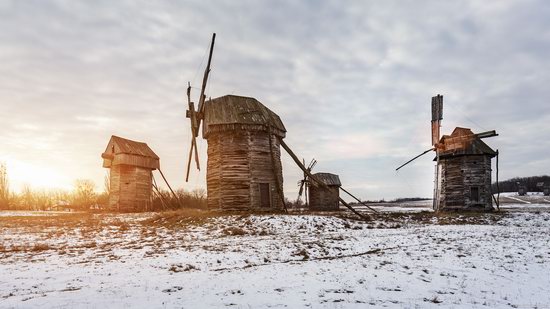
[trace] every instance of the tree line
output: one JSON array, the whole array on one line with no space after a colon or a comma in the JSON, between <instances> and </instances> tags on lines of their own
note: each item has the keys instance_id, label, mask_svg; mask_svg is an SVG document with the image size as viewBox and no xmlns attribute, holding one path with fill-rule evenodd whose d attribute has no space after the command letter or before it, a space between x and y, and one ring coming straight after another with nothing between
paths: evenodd
<instances>
[{"instance_id":1,"label":"tree line","mask_svg":"<svg viewBox=\"0 0 550 309\"><path fill-rule=\"evenodd\" d=\"M109 196L109 177L105 176L104 190L99 193L95 191L96 186L93 181L86 179L79 179L75 181L72 190L52 189L47 190L33 188L29 185L25 185L20 192L10 191L10 186L7 168L5 163L0 162L0 210L22 210L45 211L52 210L67 211L71 210L82 211L97 211L108 210ZM175 191L174 193L161 189L152 195L151 211L164 210L172 210L180 208L206 208L206 191L203 189L197 189L192 191L188 191L181 189Z\"/></svg>"},{"instance_id":2,"label":"tree line","mask_svg":"<svg viewBox=\"0 0 550 309\"><path fill-rule=\"evenodd\" d=\"M550 186L550 176L546 175L541 176L519 177L512 178L504 181L500 181L498 186L501 192L517 192L520 186L524 186L528 192L541 192L543 189L543 187L537 186L542 183L546 186ZM496 183L492 183L492 192L496 193L498 192Z\"/></svg>"}]
</instances>

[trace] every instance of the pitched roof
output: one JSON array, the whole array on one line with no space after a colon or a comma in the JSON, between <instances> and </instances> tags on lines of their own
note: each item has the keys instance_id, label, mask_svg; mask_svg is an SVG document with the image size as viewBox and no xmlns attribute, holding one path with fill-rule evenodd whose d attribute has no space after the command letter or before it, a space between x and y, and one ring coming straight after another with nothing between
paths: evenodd
<instances>
[{"instance_id":1,"label":"pitched roof","mask_svg":"<svg viewBox=\"0 0 550 309\"><path fill-rule=\"evenodd\" d=\"M105 152L101 155L103 159L103 167L109 168L118 165L128 165L152 169L152 170L160 168L159 157L150 149L146 143L134 141L116 136L112 135L110 140L106 148Z\"/></svg>"},{"instance_id":2,"label":"pitched roof","mask_svg":"<svg viewBox=\"0 0 550 309\"><path fill-rule=\"evenodd\" d=\"M120 137L113 135L105 151L106 153L110 152L114 154L118 154L121 153L141 156L150 158L159 159L159 158L146 143L131 140ZM114 153L110 151L109 146L111 142L116 145Z\"/></svg>"},{"instance_id":3,"label":"pitched roof","mask_svg":"<svg viewBox=\"0 0 550 309\"><path fill-rule=\"evenodd\" d=\"M445 157L465 155L488 155L492 157L496 156L497 153L485 143L468 128L456 127L453 131L451 135L444 135L440 140L438 147L440 153L440 157Z\"/></svg>"},{"instance_id":4,"label":"pitched roof","mask_svg":"<svg viewBox=\"0 0 550 309\"><path fill-rule=\"evenodd\" d=\"M312 174L316 179L324 183L329 186L341 186L341 183L338 175L327 173L319 172L319 173Z\"/></svg>"},{"instance_id":5,"label":"pitched roof","mask_svg":"<svg viewBox=\"0 0 550 309\"><path fill-rule=\"evenodd\" d=\"M203 136L207 136L209 132L216 126L225 126L230 129L234 125L242 125L260 128L267 130L270 126L276 133L284 135L286 130L279 116L272 111L260 102L254 98L234 95L226 95L205 102L204 115Z\"/></svg>"}]
</instances>

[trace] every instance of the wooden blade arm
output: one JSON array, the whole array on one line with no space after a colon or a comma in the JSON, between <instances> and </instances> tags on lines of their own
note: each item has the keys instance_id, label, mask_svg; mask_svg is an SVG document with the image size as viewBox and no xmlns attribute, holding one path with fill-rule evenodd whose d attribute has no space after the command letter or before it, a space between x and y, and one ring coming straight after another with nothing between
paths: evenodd
<instances>
[{"instance_id":1,"label":"wooden blade arm","mask_svg":"<svg viewBox=\"0 0 550 309\"><path fill-rule=\"evenodd\" d=\"M194 136L192 137L191 146L189 152L187 165L186 176L186 182L188 182L189 178L190 171L190 167L193 153L193 149L195 144L195 140L194 142L195 137Z\"/></svg>"},{"instance_id":2,"label":"wooden blade arm","mask_svg":"<svg viewBox=\"0 0 550 309\"><path fill-rule=\"evenodd\" d=\"M435 150L435 148L431 148L418 155L413 158L400 166L397 169L396 167L396 171L400 169L406 165L410 163L420 157L429 152L433 150Z\"/></svg>"},{"instance_id":3,"label":"wooden blade arm","mask_svg":"<svg viewBox=\"0 0 550 309\"><path fill-rule=\"evenodd\" d=\"M300 198L302 195L305 182L306 181L302 181L300 185L299 193L298 194Z\"/></svg>"},{"instance_id":4,"label":"wooden blade arm","mask_svg":"<svg viewBox=\"0 0 550 309\"><path fill-rule=\"evenodd\" d=\"M498 135L495 130L491 130L493 131L482 132L477 134L473 134L477 137L481 139L486 138L497 136L499 136Z\"/></svg>"},{"instance_id":5,"label":"wooden blade arm","mask_svg":"<svg viewBox=\"0 0 550 309\"><path fill-rule=\"evenodd\" d=\"M201 91L199 99L198 112L201 116L203 113L205 97L205 91L210 71L210 68L212 57L214 45L215 43L216 33L213 33L212 38L209 54L207 65L204 74L202 84ZM201 120L199 116L199 118L198 122L199 126Z\"/></svg>"}]
</instances>

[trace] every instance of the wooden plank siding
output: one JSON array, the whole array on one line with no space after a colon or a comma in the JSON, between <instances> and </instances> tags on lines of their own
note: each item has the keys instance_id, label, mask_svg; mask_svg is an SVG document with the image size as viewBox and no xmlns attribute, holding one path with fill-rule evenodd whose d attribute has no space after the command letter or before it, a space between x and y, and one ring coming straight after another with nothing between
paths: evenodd
<instances>
[{"instance_id":1,"label":"wooden plank siding","mask_svg":"<svg viewBox=\"0 0 550 309\"><path fill-rule=\"evenodd\" d=\"M465 156L448 157L440 159L439 163L441 167L441 186L439 200L440 210L492 210L491 183L491 156L487 155L471 155ZM471 192L478 192L479 196L477 198L472 196Z\"/></svg>"},{"instance_id":2,"label":"wooden plank siding","mask_svg":"<svg viewBox=\"0 0 550 309\"><path fill-rule=\"evenodd\" d=\"M109 206L110 210L124 212L148 211L151 207L152 170L128 165L116 165L111 167L110 178L110 186Z\"/></svg>"},{"instance_id":3,"label":"wooden plank siding","mask_svg":"<svg viewBox=\"0 0 550 309\"><path fill-rule=\"evenodd\" d=\"M282 167L280 159L280 150L279 143L276 137L272 135L272 149L275 159L275 164L272 163L269 139L269 135L267 131L245 130L238 130L225 131L211 131L207 137L208 149L207 176L207 203L209 209L233 210L268 209L282 209L283 207L277 188L275 173L278 173L279 184L282 189ZM269 184L271 207L267 208L261 208L260 184Z\"/></svg>"},{"instance_id":4,"label":"wooden plank siding","mask_svg":"<svg viewBox=\"0 0 550 309\"><path fill-rule=\"evenodd\" d=\"M339 186L329 186L327 190L327 188L323 188L318 185L309 185L309 205L310 209L315 210L339 210Z\"/></svg>"},{"instance_id":5,"label":"wooden plank siding","mask_svg":"<svg viewBox=\"0 0 550 309\"><path fill-rule=\"evenodd\" d=\"M112 135L110 140L104 152L101 156L103 159L103 167L110 168L110 192L108 208L113 211L130 212L147 211L151 209L152 201L152 171L160 168L159 158L147 144Z\"/></svg>"}]
</instances>

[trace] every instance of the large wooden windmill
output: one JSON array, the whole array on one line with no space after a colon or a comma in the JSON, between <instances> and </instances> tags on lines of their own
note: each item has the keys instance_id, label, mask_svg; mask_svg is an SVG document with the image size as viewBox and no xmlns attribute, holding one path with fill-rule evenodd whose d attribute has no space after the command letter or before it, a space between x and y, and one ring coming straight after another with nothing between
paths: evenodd
<instances>
[{"instance_id":1,"label":"large wooden windmill","mask_svg":"<svg viewBox=\"0 0 550 309\"><path fill-rule=\"evenodd\" d=\"M443 107L443 96L438 95L432 98L432 118L431 123L432 147L397 168L397 170L423 155L432 151L436 152L436 168L434 186L434 199L433 208L437 211L468 210L492 210L491 175L491 159L499 154L492 149L480 139L498 136L495 130L475 134L468 128L456 127L450 135L443 135L440 139L440 131Z\"/></svg>"},{"instance_id":2,"label":"large wooden windmill","mask_svg":"<svg viewBox=\"0 0 550 309\"><path fill-rule=\"evenodd\" d=\"M273 112L256 99L242 96L228 95L213 99L205 100L205 90L209 74L213 48L215 40L215 34L213 34L207 66L205 71L197 111L191 99L190 86L188 90L188 107L187 116L190 120L192 136L187 167L186 181L188 180L192 157L195 156L196 168L200 169L196 138L202 128L202 137L207 140L207 204L209 209L228 210L271 210L284 208L282 164L280 158L280 140L285 137L286 130L279 116Z\"/></svg>"},{"instance_id":3,"label":"large wooden windmill","mask_svg":"<svg viewBox=\"0 0 550 309\"><path fill-rule=\"evenodd\" d=\"M287 152L307 177L307 181L327 190L337 191L338 187L360 203L364 204L356 197L338 185L334 188L334 183L327 184L318 176L311 174L311 169L308 170L283 140L286 135L286 130L279 116L254 98L234 95L228 95L213 99L206 100L205 90L209 74L215 38L213 33L208 60L203 79L197 111L191 99L191 86L187 87L188 105L187 116L190 120L192 135L187 166L186 182L188 181L192 158L195 157L196 166L200 171L200 165L196 139L202 128L202 137L207 140L207 204L209 209L218 210L271 210L286 209L283 191L283 177L281 159L281 147ZM336 194L334 198L362 218L367 218ZM368 209L374 211L371 207L365 204Z\"/></svg>"}]
</instances>

